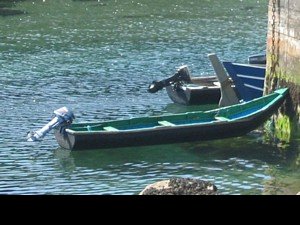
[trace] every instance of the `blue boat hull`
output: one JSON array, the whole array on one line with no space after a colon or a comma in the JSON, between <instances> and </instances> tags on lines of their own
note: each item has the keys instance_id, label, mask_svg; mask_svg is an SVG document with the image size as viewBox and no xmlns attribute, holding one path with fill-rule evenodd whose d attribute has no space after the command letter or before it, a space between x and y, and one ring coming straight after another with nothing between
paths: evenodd
<instances>
[{"instance_id":1,"label":"blue boat hull","mask_svg":"<svg viewBox=\"0 0 300 225\"><path fill-rule=\"evenodd\" d=\"M241 64L229 62L223 62L223 64L228 73L228 74L232 79L236 87L237 92L241 99L245 101L249 101L255 98L261 97L263 94L265 75L265 66L258 66L245 64Z\"/></svg>"}]
</instances>

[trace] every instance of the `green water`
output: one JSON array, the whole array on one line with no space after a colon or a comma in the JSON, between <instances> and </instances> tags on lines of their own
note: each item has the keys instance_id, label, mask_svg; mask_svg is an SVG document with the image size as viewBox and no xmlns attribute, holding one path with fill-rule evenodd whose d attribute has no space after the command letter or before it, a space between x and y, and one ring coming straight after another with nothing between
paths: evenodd
<instances>
[{"instance_id":1,"label":"green water","mask_svg":"<svg viewBox=\"0 0 300 225\"><path fill-rule=\"evenodd\" d=\"M191 111L200 108L177 105L171 102L164 90L153 95L147 92L148 85L155 79L162 79L173 74L180 65L187 64L193 75L201 76L213 72L206 55L215 51L222 60L238 62L246 62L249 55L260 53L265 50L267 23L267 1L237 0L218 1L214 0L181 1L177 0L144 0L140 1L114 0L91 1L43 0L39 1L23 1L16 3L15 9L24 10L27 14L12 16L0 16L0 121L2 125L0 132L0 194L136 194L150 183L175 176L205 179L214 182L223 194L294 194L300 190L299 163L299 137L295 137L291 142L282 147L256 133L238 138L198 143L190 143L133 148L97 150L80 152L72 152L60 149L51 132L42 142L34 143L26 142L26 133L30 130L36 130L49 121L54 110L65 105L73 109L77 122L125 118Z\"/></svg>"}]
</instances>

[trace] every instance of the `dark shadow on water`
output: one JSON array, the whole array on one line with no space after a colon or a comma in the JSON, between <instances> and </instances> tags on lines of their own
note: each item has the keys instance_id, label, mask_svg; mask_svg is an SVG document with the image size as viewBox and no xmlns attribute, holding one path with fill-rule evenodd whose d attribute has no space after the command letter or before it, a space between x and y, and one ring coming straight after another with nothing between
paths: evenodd
<instances>
[{"instance_id":1,"label":"dark shadow on water","mask_svg":"<svg viewBox=\"0 0 300 225\"><path fill-rule=\"evenodd\" d=\"M15 15L26 14L26 12L22 10L14 9L12 8L15 7L17 2L21 2L17 0L16 0L14 1L0 1L0 16L11 16Z\"/></svg>"},{"instance_id":2,"label":"dark shadow on water","mask_svg":"<svg viewBox=\"0 0 300 225\"><path fill-rule=\"evenodd\" d=\"M59 148L55 150L55 156L63 163L70 162L74 163L76 167L85 167L97 169L98 168L104 168L111 165L123 165L128 163L132 164L144 162L151 163L159 163L168 162L172 163L185 162L192 162L196 160L189 152L184 150L180 145L158 145L156 146L133 147L123 148L99 149L94 150L76 151L71 151Z\"/></svg>"},{"instance_id":3,"label":"dark shadow on water","mask_svg":"<svg viewBox=\"0 0 300 225\"><path fill-rule=\"evenodd\" d=\"M60 162L62 167L67 170L71 170L77 167L98 168L104 168L108 166L115 165L133 164L137 163L146 162L147 164L164 163L176 164L181 163L205 163L210 161L234 159L241 159L245 160L256 161L260 164L266 163L275 165L280 164L297 166L298 157L299 151L296 149L298 145L291 145L291 147L283 152L274 146L266 144L263 144L259 137L259 133L252 133L243 137L233 138L220 140L189 143L136 147L102 149L79 151L71 151L59 148L54 151L55 156Z\"/></svg>"}]
</instances>

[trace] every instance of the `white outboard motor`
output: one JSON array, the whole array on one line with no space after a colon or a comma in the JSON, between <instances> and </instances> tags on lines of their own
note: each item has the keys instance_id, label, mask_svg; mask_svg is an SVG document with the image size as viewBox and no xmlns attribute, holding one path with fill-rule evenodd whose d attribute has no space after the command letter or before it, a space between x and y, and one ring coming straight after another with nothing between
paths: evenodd
<instances>
[{"instance_id":1,"label":"white outboard motor","mask_svg":"<svg viewBox=\"0 0 300 225\"><path fill-rule=\"evenodd\" d=\"M61 125L66 124L71 124L72 122L75 117L72 111L68 110L65 106L54 111L55 117L47 124L42 128L34 132L29 132L27 136L27 141L38 141L42 139L45 135L53 129Z\"/></svg>"}]
</instances>

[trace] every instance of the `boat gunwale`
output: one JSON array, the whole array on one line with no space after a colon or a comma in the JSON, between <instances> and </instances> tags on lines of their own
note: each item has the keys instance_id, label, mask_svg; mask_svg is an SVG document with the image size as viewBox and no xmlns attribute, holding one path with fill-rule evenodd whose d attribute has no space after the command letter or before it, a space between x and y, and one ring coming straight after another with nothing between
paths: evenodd
<instances>
[{"instance_id":1,"label":"boat gunwale","mask_svg":"<svg viewBox=\"0 0 300 225\"><path fill-rule=\"evenodd\" d=\"M222 64L223 62L228 63L233 63L231 64L245 67L260 68L266 68L266 65L264 64L252 64L238 63L230 61L223 61Z\"/></svg>"},{"instance_id":2,"label":"boat gunwale","mask_svg":"<svg viewBox=\"0 0 300 225\"><path fill-rule=\"evenodd\" d=\"M67 133L75 135L101 134L114 133L116 134L121 133L131 133L158 129L156 130L169 129L173 129L175 130L179 128L181 128L203 126L218 123L226 123L230 121L231 120L226 121L220 120L211 120L213 121L198 123L193 123L179 124L175 124L175 126L166 126L160 125L142 128L123 129L120 129L116 131L96 130L92 131L77 131L67 128L65 130Z\"/></svg>"}]
</instances>

